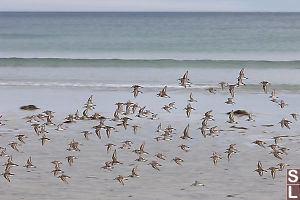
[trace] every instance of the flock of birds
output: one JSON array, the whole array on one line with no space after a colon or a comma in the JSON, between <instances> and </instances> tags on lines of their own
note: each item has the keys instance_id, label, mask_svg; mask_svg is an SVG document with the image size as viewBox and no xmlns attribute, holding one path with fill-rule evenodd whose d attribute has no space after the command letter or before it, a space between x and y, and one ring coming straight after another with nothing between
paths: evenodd
<instances>
[{"instance_id":1,"label":"flock of birds","mask_svg":"<svg viewBox=\"0 0 300 200\"><path fill-rule=\"evenodd\" d=\"M54 115L53 111L47 110L41 113L32 115L26 117L27 122L32 126L34 132L39 138L41 145L45 145L52 140L46 135L48 134L47 127L52 126L57 126L56 131L65 131L64 124L71 124L77 121L94 120L98 122L98 125L92 127L93 131L85 130L81 132L87 141L90 135L94 133L100 140L103 136L102 130L105 131L105 135L109 140L112 130L117 131L118 127L125 129L132 126L135 135L140 127L138 125L128 124L133 117L154 120L159 120L158 115L147 109L146 106L141 106L130 101L125 103L121 102L115 103L116 109L112 118L107 118L96 112L89 114L94 110L96 106L93 102L93 96L90 96L84 106L81 117L78 110L75 114L70 114L66 117L64 122L57 124L53 122ZM105 145L107 149L107 153L113 151L111 160L106 161L101 168L108 171L113 170L116 165L122 165L118 158L118 152L122 149L129 149L134 142L127 140L122 142L120 147L112 143L108 143ZM201 123L199 130L204 137L214 136L222 130L217 130L217 126L209 126L210 121L215 121L211 109L204 114ZM224 90L228 88L230 97L224 102L227 104L234 104L235 88L241 86L245 85L244 81L248 79L244 73L244 68L239 73L237 84L229 84L225 82L220 82L220 88ZM10 177L15 174L10 171L19 164L14 163L12 155L7 155L7 147L0 147L0 157L8 157L8 161L4 164L5 170L1 175L10 183ZM276 159L282 160L282 155L287 155L289 149L278 144L280 139L290 136L282 135L273 137L274 143L267 146L272 150L269 154L273 154ZM159 135L153 139L157 141L163 140L171 142L175 128L169 125L164 129L160 123L155 131ZM276 171L283 171L287 163L279 162L277 166L273 166L266 169L263 168L261 161L258 161L256 172L261 176L269 169L274 180ZM50 161L54 166L53 175L61 179L64 183L68 183L69 176L65 174L61 167L62 162L57 160ZM132 150L137 155L136 163L148 162L144 155L150 154L145 149L145 142L143 142L138 149ZM130 175L126 176L120 175L114 179L124 186L124 181L132 178L139 177L138 172L138 165L134 165ZM166 156L163 153L159 152L154 155L157 159L147 163L155 170L160 171L161 165L158 160L167 160ZM27 136L23 134L19 134L14 137L19 141L13 141L8 144L13 150L19 152L18 146L25 143ZM192 106L193 102L198 102L190 92L188 103L184 109L186 113L186 117L189 119L194 109ZM192 86L187 71L182 77L178 79L179 85L185 88ZM73 151L80 152L80 143L73 139L68 145L66 150L71 152ZM230 144L225 152L229 161L234 154L239 152L236 148L236 144ZM272 90L270 100L283 108L288 105L282 100L278 100L275 94L275 90ZM180 138L184 141L192 139L189 134L190 125L189 124L183 129L183 134ZM132 90L133 96L136 97L143 92L141 91L143 87L139 85L133 85ZM233 125L237 123L235 119L236 111L232 110L228 115L228 123ZM170 102L168 105L164 105L162 109L170 113L173 109L177 109L174 102ZM216 152L212 152L211 158L214 165L217 165L218 161L222 156ZM158 92L157 96L163 98L171 98L167 93L167 85L162 90ZM292 122L283 118L280 122L282 128L287 127L289 130ZM74 160L79 158L72 155L65 157L70 166L74 165ZM26 168L36 168L30 156L24 166ZM187 144L182 144L177 147L185 152L189 152L190 148ZM184 160L176 156L171 160L178 165L182 165ZM259 140L252 142L262 148L266 148L266 142ZM266 81L261 82L264 93L267 93L267 88L270 83ZM252 113L244 111L244 114L248 116L247 122L254 121ZM197 180L191 186L204 186L204 184ZM208 93L216 94L216 88L208 88ZM0 116L0 125L5 127L5 120ZM292 113L293 120L297 120L297 114ZM108 120L116 125L108 125ZM274 125L264 125L268 127Z\"/></svg>"}]
</instances>

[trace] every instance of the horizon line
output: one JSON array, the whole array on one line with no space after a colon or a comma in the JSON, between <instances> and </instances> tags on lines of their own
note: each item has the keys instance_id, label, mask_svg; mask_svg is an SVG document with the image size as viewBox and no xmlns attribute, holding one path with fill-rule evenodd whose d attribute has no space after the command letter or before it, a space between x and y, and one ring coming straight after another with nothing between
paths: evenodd
<instances>
[{"instance_id":1,"label":"horizon line","mask_svg":"<svg viewBox=\"0 0 300 200\"><path fill-rule=\"evenodd\" d=\"M0 13L300 13L300 11L33 11L35 10L31 11L17 11L19 10L12 11L14 10L8 11L1 11L0 9Z\"/></svg>"}]
</instances>

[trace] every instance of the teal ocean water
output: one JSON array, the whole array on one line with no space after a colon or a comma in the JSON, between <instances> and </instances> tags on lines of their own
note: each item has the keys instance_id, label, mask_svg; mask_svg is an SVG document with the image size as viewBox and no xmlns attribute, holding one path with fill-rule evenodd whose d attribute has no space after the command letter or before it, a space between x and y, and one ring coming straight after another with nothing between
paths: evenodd
<instances>
[{"instance_id":1,"label":"teal ocean water","mask_svg":"<svg viewBox=\"0 0 300 200\"><path fill-rule=\"evenodd\" d=\"M0 69L2 85L42 85L43 80L47 79L50 85L61 85L56 82L66 85L88 85L92 86L109 84L128 85L137 80L140 84L161 85L165 82L171 84L171 80L165 79L158 74L168 74L174 78L188 70L197 75L194 79L200 85L207 85L217 84L219 80L226 80L227 74L237 73L240 68L244 67L251 77L248 84L258 84L262 79L266 79L276 84L284 84L290 89L289 85L300 86L297 75L300 67L300 13L108 13L5 13L0 13ZM122 79L116 72L122 69ZM125 72L134 69L134 73L130 72ZM143 75L146 70L148 75ZM45 78L46 74L52 75ZM28 84L28 78L32 84ZM20 70L22 74L18 76Z\"/></svg>"},{"instance_id":2,"label":"teal ocean water","mask_svg":"<svg viewBox=\"0 0 300 200\"><path fill-rule=\"evenodd\" d=\"M150 59L207 60L299 60L300 48L300 13L0 13L0 52L1 58L15 57L44 58L79 58L102 59Z\"/></svg>"}]
</instances>

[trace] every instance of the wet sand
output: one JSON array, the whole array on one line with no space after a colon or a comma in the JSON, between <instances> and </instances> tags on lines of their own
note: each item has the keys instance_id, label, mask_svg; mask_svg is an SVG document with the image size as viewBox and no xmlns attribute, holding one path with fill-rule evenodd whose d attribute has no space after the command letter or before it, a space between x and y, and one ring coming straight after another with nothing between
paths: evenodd
<instances>
[{"instance_id":1,"label":"wet sand","mask_svg":"<svg viewBox=\"0 0 300 200\"><path fill-rule=\"evenodd\" d=\"M228 91L218 89L216 96L211 94L205 89L167 89L171 99L155 97L158 91L146 88L141 89L144 93L134 99L130 88L113 89L81 88L66 88L46 87L34 88L1 86L0 110L6 125L0 127L0 147L7 147L7 154L13 156L13 161L20 166L10 169L16 175L10 178L10 183L0 176L0 186L1 199L138 199L240 199L284 199L286 194L285 187L286 171L277 171L274 181L269 171L261 177L254 171L257 166L257 161L261 160L264 170L281 162L288 163L290 168L300 167L300 148L299 123L291 118L290 113L297 112L300 106L299 95L282 91L281 96L289 105L283 109L269 101L268 94L264 94L262 89L243 91L242 87L237 90L234 106L224 104L228 96ZM83 110L83 106L89 95L93 95L93 101L96 106L95 110L89 111L89 115L97 112L106 117L112 117L118 101L124 102L130 100L158 114L159 120L142 119L129 115L133 120L128 124L141 126L135 136L130 125L125 131L123 127L117 127L117 132L113 130L110 138L106 137L105 130L101 130L102 140L94 134L89 136L89 140L85 139L81 131L88 130L94 133L93 126L100 123L95 120L82 120L75 123L63 125L67 129L63 131L55 131L56 126L46 126L47 136L50 140L43 146L30 124L25 122L24 116L40 113L45 110L51 110L55 112L53 120L57 124L63 122L65 117L79 109L81 115ZM274 143L272 137L279 135L296 136L279 139L279 146L289 148L288 155L281 155L282 161L270 154L271 148L263 148L251 143L257 139L265 141L268 145ZM228 117L225 113L233 109L244 109L253 113L254 122L246 121L247 117L235 117L239 127L247 127L246 131L230 128L232 124L226 123ZM201 125L201 119L206 111L211 110L216 121L208 121L209 127L217 126L217 130L223 130L214 137L210 136L204 138L198 129ZM169 124L176 128L171 141L156 141L152 138L159 136L155 131L160 121L164 129ZM62 162L61 168L70 178L67 185L50 172L54 169L53 160L58 160ZM115 166L112 171L101 169L105 162L111 160L112 153L116 147L118 160L124 164ZM191 90L198 101L191 104L196 110L192 111L190 120L186 117L184 109L188 102L188 97ZM131 151L138 148L145 141L145 150L150 154L144 156L148 161L144 163L134 161L139 156ZM8 142L17 141L16 134L26 134L25 144L18 146L20 153L7 146ZM129 176L134 165L138 165L137 173L141 177L125 179L124 186L113 179L119 175ZM67 152L68 144L74 139L80 143L80 152ZM237 153L228 161L225 152L229 145L236 143ZM160 108L173 100L177 109L168 113ZM187 124L190 124L190 135L193 139L184 140L180 138ZM283 117L292 121L291 129L281 128L279 122ZM22 167L30 155L36 168L28 170ZM33 104L41 109L34 111L22 111L19 106ZM130 149L119 149L121 142L128 139L134 143ZM154 170L148 163L155 159L161 164L160 171ZM213 152L219 153L222 157L215 166L211 158ZM79 158L74 160L74 165L69 166L65 157L71 155ZM117 145L107 154L105 145L112 142ZM182 151L177 145L185 144L191 147L189 152ZM184 161L180 167L172 159L176 156L181 157ZM0 157L1 173L5 170L3 165L8 157ZM154 155L160 152L166 156L166 160L157 159ZM202 182L205 186L190 186L196 180ZM106 125L115 125L115 122L105 121ZM273 127L263 127L264 124L273 124Z\"/></svg>"}]
</instances>

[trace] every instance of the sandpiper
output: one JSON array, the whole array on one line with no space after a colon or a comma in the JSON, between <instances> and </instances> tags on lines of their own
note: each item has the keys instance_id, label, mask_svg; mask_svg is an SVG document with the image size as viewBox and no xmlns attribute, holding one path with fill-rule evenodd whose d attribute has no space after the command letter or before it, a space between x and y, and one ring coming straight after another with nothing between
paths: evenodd
<instances>
[{"instance_id":1,"label":"sandpiper","mask_svg":"<svg viewBox=\"0 0 300 200\"><path fill-rule=\"evenodd\" d=\"M175 102L173 101L174 102L170 102L168 105L170 109L177 109L175 106Z\"/></svg>"},{"instance_id":2,"label":"sandpiper","mask_svg":"<svg viewBox=\"0 0 300 200\"><path fill-rule=\"evenodd\" d=\"M226 102L224 103L228 104L232 104L231 105L236 103L234 101L233 103L233 98L228 98Z\"/></svg>"},{"instance_id":3,"label":"sandpiper","mask_svg":"<svg viewBox=\"0 0 300 200\"><path fill-rule=\"evenodd\" d=\"M183 77L178 79L180 81L179 85L185 87L186 89L187 86L191 86L189 85L191 84L189 79L188 76L188 72L187 70Z\"/></svg>"},{"instance_id":4,"label":"sandpiper","mask_svg":"<svg viewBox=\"0 0 300 200\"><path fill-rule=\"evenodd\" d=\"M91 132L87 131L83 131L80 133L83 133L86 140L88 140L88 135L93 134Z\"/></svg>"},{"instance_id":5,"label":"sandpiper","mask_svg":"<svg viewBox=\"0 0 300 200\"><path fill-rule=\"evenodd\" d=\"M279 167L279 171L283 171L285 167L286 166L290 166L288 164L284 163L281 163L277 164Z\"/></svg>"},{"instance_id":6,"label":"sandpiper","mask_svg":"<svg viewBox=\"0 0 300 200\"><path fill-rule=\"evenodd\" d=\"M77 157L73 156L68 156L66 157L69 164L70 167L74 162L74 159L77 159Z\"/></svg>"},{"instance_id":7,"label":"sandpiper","mask_svg":"<svg viewBox=\"0 0 300 200\"><path fill-rule=\"evenodd\" d=\"M223 153L227 153L227 156L228 162L231 158L232 154L236 153L236 151L231 148L228 149Z\"/></svg>"},{"instance_id":8,"label":"sandpiper","mask_svg":"<svg viewBox=\"0 0 300 200\"><path fill-rule=\"evenodd\" d=\"M52 121L52 117L50 116L48 116L46 117L47 121L45 124L48 125L55 125Z\"/></svg>"},{"instance_id":9,"label":"sandpiper","mask_svg":"<svg viewBox=\"0 0 300 200\"><path fill-rule=\"evenodd\" d=\"M149 153L144 151L145 142L143 142L140 147L141 148L137 149L136 149L132 151L138 154L149 154Z\"/></svg>"},{"instance_id":10,"label":"sandpiper","mask_svg":"<svg viewBox=\"0 0 300 200\"><path fill-rule=\"evenodd\" d=\"M107 153L110 151L112 146L117 146L115 144L109 143L105 145L107 148Z\"/></svg>"},{"instance_id":11,"label":"sandpiper","mask_svg":"<svg viewBox=\"0 0 300 200\"><path fill-rule=\"evenodd\" d=\"M271 92L271 96L270 94L269 98L274 99L278 98L275 96L275 90L274 88Z\"/></svg>"},{"instance_id":12,"label":"sandpiper","mask_svg":"<svg viewBox=\"0 0 300 200\"><path fill-rule=\"evenodd\" d=\"M174 159L173 157L173 162L174 160L176 164L181 165L182 165L181 162L185 162L181 159L182 158L176 157Z\"/></svg>"},{"instance_id":13,"label":"sandpiper","mask_svg":"<svg viewBox=\"0 0 300 200\"><path fill-rule=\"evenodd\" d=\"M216 128L218 127L216 126L212 127L209 129L209 134L207 135L211 136L214 136L217 132Z\"/></svg>"},{"instance_id":14,"label":"sandpiper","mask_svg":"<svg viewBox=\"0 0 300 200\"><path fill-rule=\"evenodd\" d=\"M55 160L51 162L51 163L55 165L56 168L60 168L60 164L62 164L62 162Z\"/></svg>"},{"instance_id":15,"label":"sandpiper","mask_svg":"<svg viewBox=\"0 0 300 200\"><path fill-rule=\"evenodd\" d=\"M132 110L132 114L134 114L135 113L137 108L139 107L137 103L133 103L132 107L131 105Z\"/></svg>"},{"instance_id":16,"label":"sandpiper","mask_svg":"<svg viewBox=\"0 0 300 200\"><path fill-rule=\"evenodd\" d=\"M283 108L289 104L287 104L283 101L285 100L281 100L279 104L281 108Z\"/></svg>"},{"instance_id":17,"label":"sandpiper","mask_svg":"<svg viewBox=\"0 0 300 200\"><path fill-rule=\"evenodd\" d=\"M158 114L152 114L151 117L147 118L149 119L154 120L160 119L156 116L158 116Z\"/></svg>"},{"instance_id":18,"label":"sandpiper","mask_svg":"<svg viewBox=\"0 0 300 200\"><path fill-rule=\"evenodd\" d=\"M212 110L210 110L204 113L204 119L209 120L214 120L212 114L211 116Z\"/></svg>"},{"instance_id":19,"label":"sandpiper","mask_svg":"<svg viewBox=\"0 0 300 200\"><path fill-rule=\"evenodd\" d=\"M111 129L116 129L114 127L110 126L105 126L104 129L105 127L107 138L109 138L110 137ZM126 124L126 123L125 122L125 124Z\"/></svg>"},{"instance_id":20,"label":"sandpiper","mask_svg":"<svg viewBox=\"0 0 300 200\"><path fill-rule=\"evenodd\" d=\"M229 89L229 91L232 97L234 97L234 88L236 87L235 83L234 85L228 85Z\"/></svg>"},{"instance_id":21,"label":"sandpiper","mask_svg":"<svg viewBox=\"0 0 300 200\"><path fill-rule=\"evenodd\" d=\"M64 171L62 171L59 167L55 166L55 169L50 172L52 172L54 176L56 176L60 173L64 173Z\"/></svg>"},{"instance_id":22,"label":"sandpiper","mask_svg":"<svg viewBox=\"0 0 300 200\"><path fill-rule=\"evenodd\" d=\"M117 109L114 113L114 118L110 119L113 121L117 121L116 122L120 121L120 119L118 110Z\"/></svg>"},{"instance_id":23,"label":"sandpiper","mask_svg":"<svg viewBox=\"0 0 300 200\"><path fill-rule=\"evenodd\" d=\"M261 161L258 161L258 166L256 170L253 170L257 172L258 172L260 176L263 176L263 172L268 172L262 168L262 164Z\"/></svg>"},{"instance_id":24,"label":"sandpiper","mask_svg":"<svg viewBox=\"0 0 300 200\"><path fill-rule=\"evenodd\" d=\"M128 102L124 103L125 106L126 104L125 113L122 114L126 115L129 115L131 112L131 105L134 104L130 101L126 101Z\"/></svg>"},{"instance_id":25,"label":"sandpiper","mask_svg":"<svg viewBox=\"0 0 300 200\"><path fill-rule=\"evenodd\" d=\"M253 115L252 112L250 112L248 113L248 117L247 121L256 121L253 119Z\"/></svg>"},{"instance_id":26,"label":"sandpiper","mask_svg":"<svg viewBox=\"0 0 300 200\"><path fill-rule=\"evenodd\" d=\"M139 159L138 157L135 161L142 162L146 162L147 160L146 159L141 156L143 155L139 155Z\"/></svg>"},{"instance_id":27,"label":"sandpiper","mask_svg":"<svg viewBox=\"0 0 300 200\"><path fill-rule=\"evenodd\" d=\"M288 148L284 147L280 147L279 150L286 155L288 155L287 151L290 150Z\"/></svg>"},{"instance_id":28,"label":"sandpiper","mask_svg":"<svg viewBox=\"0 0 300 200\"><path fill-rule=\"evenodd\" d=\"M165 156L161 153L158 153L154 155L156 156L156 157L160 159L165 160Z\"/></svg>"},{"instance_id":29,"label":"sandpiper","mask_svg":"<svg viewBox=\"0 0 300 200\"><path fill-rule=\"evenodd\" d=\"M134 134L138 133L137 132L137 129L141 127L137 125L132 125Z\"/></svg>"},{"instance_id":30,"label":"sandpiper","mask_svg":"<svg viewBox=\"0 0 300 200\"><path fill-rule=\"evenodd\" d=\"M74 116L75 120L79 120L80 119L79 114L79 110L77 109Z\"/></svg>"},{"instance_id":31,"label":"sandpiper","mask_svg":"<svg viewBox=\"0 0 300 200\"><path fill-rule=\"evenodd\" d=\"M87 107L83 112L83 117L81 118L85 119L89 119L88 113L89 109Z\"/></svg>"},{"instance_id":32,"label":"sandpiper","mask_svg":"<svg viewBox=\"0 0 300 200\"><path fill-rule=\"evenodd\" d=\"M167 86L166 86L156 95L160 97L165 97L170 98L170 96L168 96L166 92L167 92Z\"/></svg>"},{"instance_id":33,"label":"sandpiper","mask_svg":"<svg viewBox=\"0 0 300 200\"><path fill-rule=\"evenodd\" d=\"M256 144L261 147L265 148L264 144L266 144L266 143L260 140L257 140L253 142L252 143Z\"/></svg>"},{"instance_id":34,"label":"sandpiper","mask_svg":"<svg viewBox=\"0 0 300 200\"><path fill-rule=\"evenodd\" d=\"M203 126L199 128L201 131L201 133L205 139L206 137L206 127Z\"/></svg>"},{"instance_id":35,"label":"sandpiper","mask_svg":"<svg viewBox=\"0 0 300 200\"><path fill-rule=\"evenodd\" d=\"M68 184L67 179L67 178L71 178L71 177L64 174L61 175L57 177L60 178L64 183Z\"/></svg>"},{"instance_id":36,"label":"sandpiper","mask_svg":"<svg viewBox=\"0 0 300 200\"><path fill-rule=\"evenodd\" d=\"M101 130L102 126L94 126L93 128L95 129L95 133L100 140L101 138Z\"/></svg>"},{"instance_id":37,"label":"sandpiper","mask_svg":"<svg viewBox=\"0 0 300 200\"><path fill-rule=\"evenodd\" d=\"M110 170L114 167L111 165L113 163L111 161L107 161L106 163L105 161L105 166L101 167L101 168L105 169Z\"/></svg>"},{"instance_id":38,"label":"sandpiper","mask_svg":"<svg viewBox=\"0 0 300 200\"><path fill-rule=\"evenodd\" d=\"M267 85L271 84L267 81L262 81L261 83L263 87L264 92L267 93Z\"/></svg>"},{"instance_id":39,"label":"sandpiper","mask_svg":"<svg viewBox=\"0 0 300 200\"><path fill-rule=\"evenodd\" d=\"M274 150L271 152L269 153L275 155L273 156L281 160L283 159L279 156L279 154L283 154L282 153L276 150Z\"/></svg>"},{"instance_id":40,"label":"sandpiper","mask_svg":"<svg viewBox=\"0 0 300 200\"><path fill-rule=\"evenodd\" d=\"M195 100L192 93L190 93L189 98L191 98L187 101L192 102L197 102L196 98Z\"/></svg>"},{"instance_id":41,"label":"sandpiper","mask_svg":"<svg viewBox=\"0 0 300 200\"><path fill-rule=\"evenodd\" d=\"M40 128L40 133L48 133L48 130L47 132L45 124L42 124Z\"/></svg>"},{"instance_id":42,"label":"sandpiper","mask_svg":"<svg viewBox=\"0 0 300 200\"><path fill-rule=\"evenodd\" d=\"M296 122L297 120L297 118L298 114L293 113L291 114L290 114L293 118Z\"/></svg>"},{"instance_id":43,"label":"sandpiper","mask_svg":"<svg viewBox=\"0 0 300 200\"><path fill-rule=\"evenodd\" d=\"M123 124L119 124L117 125L122 125L126 131L127 127L128 123L127 125L128 120L133 120L131 118L127 117L123 117L122 119L121 117L122 123ZM114 127L110 127L110 129L114 129Z\"/></svg>"},{"instance_id":44,"label":"sandpiper","mask_svg":"<svg viewBox=\"0 0 300 200\"><path fill-rule=\"evenodd\" d=\"M134 95L135 99L136 98L140 92L141 93L143 92L138 90L140 89L138 88L144 88L142 86L138 85L134 85L132 86Z\"/></svg>"},{"instance_id":45,"label":"sandpiper","mask_svg":"<svg viewBox=\"0 0 300 200\"><path fill-rule=\"evenodd\" d=\"M206 186L204 184L199 181L196 180L193 184L190 185L192 186Z\"/></svg>"},{"instance_id":46,"label":"sandpiper","mask_svg":"<svg viewBox=\"0 0 300 200\"><path fill-rule=\"evenodd\" d=\"M124 164L120 162L117 160L117 153L115 149L114 152L112 156L112 165L120 164Z\"/></svg>"},{"instance_id":47,"label":"sandpiper","mask_svg":"<svg viewBox=\"0 0 300 200\"><path fill-rule=\"evenodd\" d=\"M191 112L191 110L196 110L191 106L190 102L186 107L187 108L183 108L186 110L186 114L189 119Z\"/></svg>"},{"instance_id":48,"label":"sandpiper","mask_svg":"<svg viewBox=\"0 0 300 200\"><path fill-rule=\"evenodd\" d=\"M275 178L276 170L277 170L279 169L275 167L271 167L267 169L271 171L271 175L273 179Z\"/></svg>"},{"instance_id":49,"label":"sandpiper","mask_svg":"<svg viewBox=\"0 0 300 200\"><path fill-rule=\"evenodd\" d=\"M47 138L44 134L40 139L42 143L42 145L44 145L46 140L50 140L51 139Z\"/></svg>"},{"instance_id":50,"label":"sandpiper","mask_svg":"<svg viewBox=\"0 0 300 200\"><path fill-rule=\"evenodd\" d=\"M1 146L0 150L1 149L0 155L1 157L6 156L8 156L6 152L6 148L2 148Z\"/></svg>"},{"instance_id":51,"label":"sandpiper","mask_svg":"<svg viewBox=\"0 0 300 200\"><path fill-rule=\"evenodd\" d=\"M62 127L63 125L63 123L59 123L61 124L58 124L56 129L54 130L61 131L66 130Z\"/></svg>"},{"instance_id":52,"label":"sandpiper","mask_svg":"<svg viewBox=\"0 0 300 200\"><path fill-rule=\"evenodd\" d=\"M65 119L67 120L65 121L63 122L65 123L70 123L75 122L74 117L72 114L69 114Z\"/></svg>"},{"instance_id":53,"label":"sandpiper","mask_svg":"<svg viewBox=\"0 0 300 200\"><path fill-rule=\"evenodd\" d=\"M134 178L134 177L138 177L140 176L136 173L137 169L138 166L136 165L132 170L132 174L128 176Z\"/></svg>"},{"instance_id":54,"label":"sandpiper","mask_svg":"<svg viewBox=\"0 0 300 200\"><path fill-rule=\"evenodd\" d=\"M213 152L213 155L211 157L213 160L214 165L216 165L218 161L218 159L222 159L220 155L219 155L215 152Z\"/></svg>"},{"instance_id":55,"label":"sandpiper","mask_svg":"<svg viewBox=\"0 0 300 200\"><path fill-rule=\"evenodd\" d=\"M269 101L271 101L275 103L279 103L277 99L273 98Z\"/></svg>"},{"instance_id":56,"label":"sandpiper","mask_svg":"<svg viewBox=\"0 0 300 200\"><path fill-rule=\"evenodd\" d=\"M52 115L56 112L50 110L46 110L46 111L41 112L47 115L47 116L54 117L54 115Z\"/></svg>"},{"instance_id":57,"label":"sandpiper","mask_svg":"<svg viewBox=\"0 0 300 200\"><path fill-rule=\"evenodd\" d=\"M159 133L163 132L162 125L161 123L157 126L156 131L158 133Z\"/></svg>"},{"instance_id":58,"label":"sandpiper","mask_svg":"<svg viewBox=\"0 0 300 200\"><path fill-rule=\"evenodd\" d=\"M114 104L117 105L117 109L115 110L119 113L122 113L123 111L123 103L122 102L118 102Z\"/></svg>"},{"instance_id":59,"label":"sandpiper","mask_svg":"<svg viewBox=\"0 0 300 200\"><path fill-rule=\"evenodd\" d=\"M236 79L238 80L237 85L238 86L243 85L247 85L243 82L243 78L240 76Z\"/></svg>"},{"instance_id":60,"label":"sandpiper","mask_svg":"<svg viewBox=\"0 0 300 200\"><path fill-rule=\"evenodd\" d=\"M9 167L15 166L19 166L17 164L13 163L12 155L10 155L8 159L6 165L5 163L6 167L11 166Z\"/></svg>"},{"instance_id":61,"label":"sandpiper","mask_svg":"<svg viewBox=\"0 0 300 200\"><path fill-rule=\"evenodd\" d=\"M188 152L190 149L190 147L186 145L182 144L177 147L180 147L183 151Z\"/></svg>"},{"instance_id":62,"label":"sandpiper","mask_svg":"<svg viewBox=\"0 0 300 200\"><path fill-rule=\"evenodd\" d=\"M9 176L13 176L15 174L11 173L10 173L9 169L8 171L6 171L0 175L4 175L2 176L9 182L11 182L9 178Z\"/></svg>"},{"instance_id":63,"label":"sandpiper","mask_svg":"<svg viewBox=\"0 0 300 200\"><path fill-rule=\"evenodd\" d=\"M247 79L249 78L245 77L244 72L244 68L242 68L239 73L239 77L241 77L243 79Z\"/></svg>"},{"instance_id":64,"label":"sandpiper","mask_svg":"<svg viewBox=\"0 0 300 200\"><path fill-rule=\"evenodd\" d=\"M27 161L27 164L23 167L30 168L35 168L37 167L33 165L31 160L31 156L30 156Z\"/></svg>"},{"instance_id":65,"label":"sandpiper","mask_svg":"<svg viewBox=\"0 0 300 200\"><path fill-rule=\"evenodd\" d=\"M278 144L279 138L280 140L282 136L276 136L271 139L274 139L274 143L277 144Z\"/></svg>"},{"instance_id":66,"label":"sandpiper","mask_svg":"<svg viewBox=\"0 0 300 200\"><path fill-rule=\"evenodd\" d=\"M165 105L161 108L163 109L169 113L170 113L170 107L167 105Z\"/></svg>"},{"instance_id":67,"label":"sandpiper","mask_svg":"<svg viewBox=\"0 0 300 200\"><path fill-rule=\"evenodd\" d=\"M226 122L231 123L236 123L234 124L238 123L234 120L234 114L233 109L229 114L229 120Z\"/></svg>"},{"instance_id":68,"label":"sandpiper","mask_svg":"<svg viewBox=\"0 0 300 200\"><path fill-rule=\"evenodd\" d=\"M289 124L293 122L290 121L285 119L283 119L278 123L280 123L282 128L285 126L285 128L286 126L289 130L290 128Z\"/></svg>"},{"instance_id":69,"label":"sandpiper","mask_svg":"<svg viewBox=\"0 0 300 200\"><path fill-rule=\"evenodd\" d=\"M216 94L216 89L211 87L207 89L210 93L215 94Z\"/></svg>"},{"instance_id":70,"label":"sandpiper","mask_svg":"<svg viewBox=\"0 0 300 200\"><path fill-rule=\"evenodd\" d=\"M24 144L26 143L24 141L23 138L28 138L24 135L22 134L18 134L20 135L14 136L18 138L18 140Z\"/></svg>"},{"instance_id":71,"label":"sandpiper","mask_svg":"<svg viewBox=\"0 0 300 200\"><path fill-rule=\"evenodd\" d=\"M221 87L222 90L224 90L227 85L228 87L228 83L227 83L223 81L219 83Z\"/></svg>"},{"instance_id":72,"label":"sandpiper","mask_svg":"<svg viewBox=\"0 0 300 200\"><path fill-rule=\"evenodd\" d=\"M277 145L278 144L271 144L267 146L269 147L273 150L276 151Z\"/></svg>"},{"instance_id":73,"label":"sandpiper","mask_svg":"<svg viewBox=\"0 0 300 200\"><path fill-rule=\"evenodd\" d=\"M153 168L159 171L161 170L157 167L160 166L161 166L157 161L153 161L150 163L148 164L152 166L152 168Z\"/></svg>"},{"instance_id":74,"label":"sandpiper","mask_svg":"<svg viewBox=\"0 0 300 200\"><path fill-rule=\"evenodd\" d=\"M120 175L113 180L115 180L119 181L118 182L124 186L124 180L128 180L127 179Z\"/></svg>"},{"instance_id":75,"label":"sandpiper","mask_svg":"<svg viewBox=\"0 0 300 200\"><path fill-rule=\"evenodd\" d=\"M71 151L80 151L79 147L78 149L79 143L80 142L77 142L73 139L69 144L69 148L66 150Z\"/></svg>"},{"instance_id":76,"label":"sandpiper","mask_svg":"<svg viewBox=\"0 0 300 200\"><path fill-rule=\"evenodd\" d=\"M11 148L19 152L19 149L18 151L17 146L20 145L16 142L12 142L8 144L12 147Z\"/></svg>"},{"instance_id":77,"label":"sandpiper","mask_svg":"<svg viewBox=\"0 0 300 200\"><path fill-rule=\"evenodd\" d=\"M189 134L189 125L190 127L189 123L185 128L184 131L184 135L179 138L186 139L193 139L189 136L188 132Z\"/></svg>"},{"instance_id":78,"label":"sandpiper","mask_svg":"<svg viewBox=\"0 0 300 200\"><path fill-rule=\"evenodd\" d=\"M129 140L124 141L122 142L122 146L119 148L122 149L126 148L130 149L132 142Z\"/></svg>"}]
</instances>

